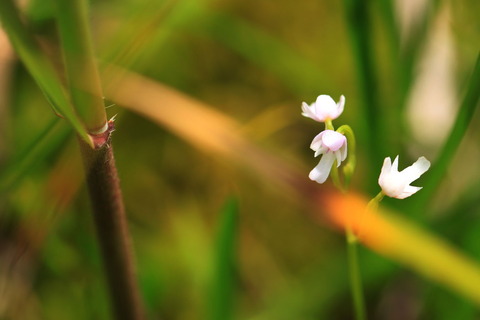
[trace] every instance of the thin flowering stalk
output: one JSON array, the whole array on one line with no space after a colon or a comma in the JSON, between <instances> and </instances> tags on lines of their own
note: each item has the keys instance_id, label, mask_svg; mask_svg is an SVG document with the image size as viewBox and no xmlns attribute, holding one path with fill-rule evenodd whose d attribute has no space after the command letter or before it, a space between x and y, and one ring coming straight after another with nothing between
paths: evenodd
<instances>
[{"instance_id":1,"label":"thin flowering stalk","mask_svg":"<svg viewBox=\"0 0 480 320\"><path fill-rule=\"evenodd\" d=\"M365 305L363 292L363 288L360 271L359 264L357 243L358 241L352 230L348 228L346 231L346 236L348 256L349 273L351 288L355 317L356 320L365 320L366 318Z\"/></svg>"},{"instance_id":2,"label":"thin flowering stalk","mask_svg":"<svg viewBox=\"0 0 480 320\"><path fill-rule=\"evenodd\" d=\"M315 137L311 145L311 149L315 151L315 157L322 153L322 158L320 162L309 174L310 179L322 184L327 178L330 173L334 186L344 193L347 192L355 167L356 163L355 149L356 145L355 137L352 130L348 125L344 125L335 131L332 121L338 117L344 110L345 98L342 94L340 101L336 104L330 96L320 95L312 106L302 102L302 115L310 118L316 121L325 123L325 130ZM346 227L346 237L348 256L349 275L354 309L357 320L362 320L366 319L362 283L358 261L357 240L350 227ZM344 178L342 183L339 175L338 168L347 157L349 158L343 168Z\"/></svg>"},{"instance_id":3,"label":"thin flowering stalk","mask_svg":"<svg viewBox=\"0 0 480 320\"><path fill-rule=\"evenodd\" d=\"M344 182L341 189L348 190L356 165L356 140L353 131L349 125L343 125L337 129L337 132L344 135L346 137L348 144L348 153L347 158L343 167ZM333 173L335 175L338 177L338 169L334 168Z\"/></svg>"}]
</instances>

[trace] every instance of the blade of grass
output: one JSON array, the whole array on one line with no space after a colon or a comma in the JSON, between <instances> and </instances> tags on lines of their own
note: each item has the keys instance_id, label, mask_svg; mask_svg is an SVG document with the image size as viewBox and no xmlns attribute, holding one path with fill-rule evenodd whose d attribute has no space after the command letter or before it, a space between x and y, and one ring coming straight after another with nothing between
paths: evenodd
<instances>
[{"instance_id":1,"label":"blade of grass","mask_svg":"<svg viewBox=\"0 0 480 320\"><path fill-rule=\"evenodd\" d=\"M87 143L92 146L94 146L84 126L79 118L75 113L67 95L52 65L40 48L21 20L19 11L15 6L12 0L2 0L0 3L0 19L5 30L16 52L26 66L33 78L41 89L57 114L61 114L72 126L80 137Z\"/></svg>"},{"instance_id":2,"label":"blade of grass","mask_svg":"<svg viewBox=\"0 0 480 320\"><path fill-rule=\"evenodd\" d=\"M39 133L31 143L16 157L3 169L0 175L0 193L4 194L17 185L25 175L27 175L36 165L44 160L61 145L63 144L68 137L70 131L65 127L61 127L61 122L58 118L54 118L51 122L47 124L43 131Z\"/></svg>"},{"instance_id":3,"label":"blade of grass","mask_svg":"<svg viewBox=\"0 0 480 320\"><path fill-rule=\"evenodd\" d=\"M379 119L381 119L381 110L378 103L378 95L377 93L379 89L376 78L376 74L374 53L372 49L372 33L370 25L369 6L370 2L358 0L344 0L344 4L346 12L346 17L356 64L360 94L363 98L364 129L360 131L365 137L370 163L375 164L383 158L382 141L379 141L379 137L382 137L382 128L379 123Z\"/></svg>"},{"instance_id":4,"label":"blade of grass","mask_svg":"<svg viewBox=\"0 0 480 320\"><path fill-rule=\"evenodd\" d=\"M66 72L69 85L70 94L77 113L82 120L88 132L92 134L96 134L104 132L107 128L107 121L100 80L95 62L89 29L87 26L87 2L82 0L71 0L67 1L59 0L55 1L56 7L56 16L61 40Z\"/></svg>"},{"instance_id":5,"label":"blade of grass","mask_svg":"<svg viewBox=\"0 0 480 320\"><path fill-rule=\"evenodd\" d=\"M236 244L238 229L238 205L235 199L231 197L225 204L221 214L214 255L213 280L212 278L211 290L208 303L210 307L210 311L208 319L213 320L226 320L233 319L233 307L235 287L234 281L236 261L235 263L236 249Z\"/></svg>"},{"instance_id":6,"label":"blade of grass","mask_svg":"<svg viewBox=\"0 0 480 320\"><path fill-rule=\"evenodd\" d=\"M469 82L466 94L457 114L455 122L447 139L429 173L425 178L422 191L415 197L411 203L411 209L412 217L419 219L423 219L421 213L424 212L429 202L432 198L440 184L459 146L461 141L465 134L475 111L480 103L480 54L479 54Z\"/></svg>"},{"instance_id":7,"label":"blade of grass","mask_svg":"<svg viewBox=\"0 0 480 320\"><path fill-rule=\"evenodd\" d=\"M266 33L260 29L242 20L224 13L211 12L209 17L205 23L191 32L206 32L208 36L223 44L235 52L245 57L257 65L261 66L275 75L294 93L301 97L310 96L314 94L318 94L318 88L326 87L325 78L319 67L301 55L296 52L278 39Z\"/></svg>"}]
</instances>

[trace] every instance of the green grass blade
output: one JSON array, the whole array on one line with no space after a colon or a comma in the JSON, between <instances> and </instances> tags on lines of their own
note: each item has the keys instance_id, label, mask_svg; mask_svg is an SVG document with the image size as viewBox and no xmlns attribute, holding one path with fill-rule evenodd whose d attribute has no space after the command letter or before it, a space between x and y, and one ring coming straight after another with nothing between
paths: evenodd
<instances>
[{"instance_id":1,"label":"green grass blade","mask_svg":"<svg viewBox=\"0 0 480 320\"><path fill-rule=\"evenodd\" d=\"M81 118L86 127L88 132L94 134L106 129L106 125L107 121L99 75L95 62L89 29L87 21L87 4L85 0L56 0L56 17L61 39L66 71L72 100L78 114Z\"/></svg>"},{"instance_id":2,"label":"green grass blade","mask_svg":"<svg viewBox=\"0 0 480 320\"><path fill-rule=\"evenodd\" d=\"M235 286L234 283L236 244L238 229L238 205L236 200L232 198L227 201L222 211L220 223L220 227L217 238L214 255L214 264L209 307L210 307L209 320L228 320L233 318L233 306Z\"/></svg>"},{"instance_id":3,"label":"green grass blade","mask_svg":"<svg viewBox=\"0 0 480 320\"><path fill-rule=\"evenodd\" d=\"M55 111L63 116L73 127L80 137L90 145L92 144L91 140L81 121L75 113L70 103L67 95L52 65L41 50L31 34L21 20L19 12L11 0L2 0L0 3L0 18L3 26L15 50L36 82L43 92Z\"/></svg>"},{"instance_id":4,"label":"green grass blade","mask_svg":"<svg viewBox=\"0 0 480 320\"><path fill-rule=\"evenodd\" d=\"M212 38L261 67L269 71L276 76L294 93L301 97L305 97L314 95L318 95L318 88L327 87L324 76L319 67L301 55L296 52L281 41L250 24L236 17L223 13L218 13L212 12L207 22L192 32L204 31Z\"/></svg>"},{"instance_id":5,"label":"green grass blade","mask_svg":"<svg viewBox=\"0 0 480 320\"><path fill-rule=\"evenodd\" d=\"M70 131L64 129L69 129L66 127L61 127L61 121L57 118L53 118L51 122L47 124L43 131L36 136L23 151L8 164L0 174L0 193L3 194L7 192L12 188L39 163L40 163L59 147L67 138Z\"/></svg>"},{"instance_id":6,"label":"green grass blade","mask_svg":"<svg viewBox=\"0 0 480 320\"><path fill-rule=\"evenodd\" d=\"M480 54L479 54L471 77L465 97L461 105L451 132L447 140L432 167L425 178L422 192L419 192L412 204L412 211L415 216L419 216L425 209L441 182L459 146L461 141L465 134L469 124L473 117L473 114L480 102Z\"/></svg>"},{"instance_id":7,"label":"green grass blade","mask_svg":"<svg viewBox=\"0 0 480 320\"><path fill-rule=\"evenodd\" d=\"M363 98L364 128L361 132L365 135L366 145L372 163L379 163L383 160L382 141L378 138L383 136L379 122L381 118L381 110L378 103L378 86L376 78L374 55L372 48L369 8L368 2L357 0L344 0L344 4L346 11L346 16L356 64L359 84L359 91Z\"/></svg>"}]
</instances>

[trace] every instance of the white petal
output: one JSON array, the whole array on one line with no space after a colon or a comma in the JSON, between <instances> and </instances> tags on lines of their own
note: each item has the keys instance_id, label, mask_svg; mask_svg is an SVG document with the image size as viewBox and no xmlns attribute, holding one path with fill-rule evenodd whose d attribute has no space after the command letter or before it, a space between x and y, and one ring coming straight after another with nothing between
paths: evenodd
<instances>
[{"instance_id":1,"label":"white petal","mask_svg":"<svg viewBox=\"0 0 480 320\"><path fill-rule=\"evenodd\" d=\"M340 150L336 151L335 150L334 154L336 158L337 163L337 167L339 167L341 165L342 159L342 154Z\"/></svg>"},{"instance_id":2,"label":"white petal","mask_svg":"<svg viewBox=\"0 0 480 320\"><path fill-rule=\"evenodd\" d=\"M327 119L333 119L335 118L337 106L335 102L330 96L326 95L322 95L318 96L314 106L316 116L323 121Z\"/></svg>"},{"instance_id":3,"label":"white petal","mask_svg":"<svg viewBox=\"0 0 480 320\"><path fill-rule=\"evenodd\" d=\"M391 170L391 161L390 157L388 157L384 159L384 161L378 181L379 184L382 188L383 190L386 179L386 177L390 174Z\"/></svg>"},{"instance_id":4,"label":"white petal","mask_svg":"<svg viewBox=\"0 0 480 320\"><path fill-rule=\"evenodd\" d=\"M322 147L323 143L322 140L322 136L323 136L325 131L322 131L322 132L315 136L311 143L310 147L313 151L317 151L318 149Z\"/></svg>"},{"instance_id":5,"label":"white petal","mask_svg":"<svg viewBox=\"0 0 480 320\"><path fill-rule=\"evenodd\" d=\"M406 186L402 192L394 198L403 199L410 196L419 191L423 187Z\"/></svg>"},{"instance_id":6,"label":"white petal","mask_svg":"<svg viewBox=\"0 0 480 320\"><path fill-rule=\"evenodd\" d=\"M326 180L330 172L332 166L335 159L335 157L332 153L328 153L323 155L320 161L316 167L309 173L309 177L310 179L319 183L324 183Z\"/></svg>"},{"instance_id":7,"label":"white petal","mask_svg":"<svg viewBox=\"0 0 480 320\"><path fill-rule=\"evenodd\" d=\"M341 161L344 161L346 159L347 155L347 140L345 140L345 144L340 148L341 156Z\"/></svg>"},{"instance_id":8,"label":"white petal","mask_svg":"<svg viewBox=\"0 0 480 320\"><path fill-rule=\"evenodd\" d=\"M327 153L329 151L327 147L322 145L322 146L315 152L314 157L320 156L319 155Z\"/></svg>"},{"instance_id":9,"label":"white petal","mask_svg":"<svg viewBox=\"0 0 480 320\"><path fill-rule=\"evenodd\" d=\"M417 179L430 168L430 162L424 157L420 157L416 162L402 171L401 173L405 179L408 183L409 184Z\"/></svg>"},{"instance_id":10,"label":"white petal","mask_svg":"<svg viewBox=\"0 0 480 320\"><path fill-rule=\"evenodd\" d=\"M323 144L329 148L330 150L335 151L339 150L346 142L346 137L342 134L332 130L325 130L324 132L323 130L322 140Z\"/></svg>"},{"instance_id":11,"label":"white petal","mask_svg":"<svg viewBox=\"0 0 480 320\"><path fill-rule=\"evenodd\" d=\"M342 113L344 109L345 102L345 98L342 94L339 101L337 104L337 117L342 114Z\"/></svg>"},{"instance_id":12,"label":"white petal","mask_svg":"<svg viewBox=\"0 0 480 320\"><path fill-rule=\"evenodd\" d=\"M391 171L396 172L398 172L398 163L399 155L397 155L393 162Z\"/></svg>"},{"instance_id":13,"label":"white petal","mask_svg":"<svg viewBox=\"0 0 480 320\"><path fill-rule=\"evenodd\" d=\"M303 102L302 103L302 115L304 116L312 119L318 121L318 119L315 114L313 106L309 106L307 103Z\"/></svg>"}]
</instances>

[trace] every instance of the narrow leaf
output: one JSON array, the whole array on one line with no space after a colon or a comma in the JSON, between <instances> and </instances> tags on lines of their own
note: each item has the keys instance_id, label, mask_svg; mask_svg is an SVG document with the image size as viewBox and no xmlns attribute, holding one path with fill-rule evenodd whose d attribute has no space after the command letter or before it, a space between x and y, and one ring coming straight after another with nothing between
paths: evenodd
<instances>
[{"instance_id":1,"label":"narrow leaf","mask_svg":"<svg viewBox=\"0 0 480 320\"><path fill-rule=\"evenodd\" d=\"M219 230L215 247L214 258L213 276L211 285L210 304L210 311L209 320L227 320L232 319L233 313L233 306L235 287L234 279L235 271L236 244L238 229L238 205L235 199L231 197L226 203L222 211Z\"/></svg>"},{"instance_id":2,"label":"narrow leaf","mask_svg":"<svg viewBox=\"0 0 480 320\"><path fill-rule=\"evenodd\" d=\"M93 144L82 123L75 113L67 95L52 65L40 48L27 28L22 22L19 13L12 0L2 0L0 3L0 18L3 26L16 52L36 82L43 92L57 114L61 114L73 127L80 137L90 145Z\"/></svg>"}]
</instances>

